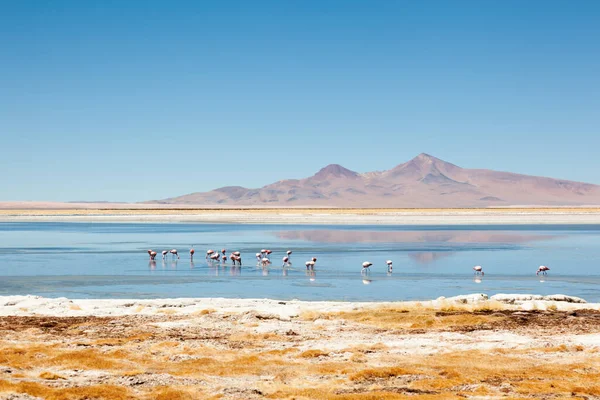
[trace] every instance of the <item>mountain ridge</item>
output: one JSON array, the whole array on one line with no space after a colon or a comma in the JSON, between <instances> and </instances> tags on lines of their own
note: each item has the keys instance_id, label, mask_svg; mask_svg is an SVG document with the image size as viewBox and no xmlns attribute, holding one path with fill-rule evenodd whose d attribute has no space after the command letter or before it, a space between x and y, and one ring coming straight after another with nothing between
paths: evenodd
<instances>
[{"instance_id":1,"label":"mountain ridge","mask_svg":"<svg viewBox=\"0 0 600 400\"><path fill-rule=\"evenodd\" d=\"M234 205L245 206L319 206L373 208L385 207L400 208L406 207L441 208L529 205L564 206L600 205L600 186L581 182L484 169L467 169L422 152L415 157L388 170L359 173L337 164L328 164L307 178L282 180L257 188L247 188L240 186L226 186L206 192L197 192L161 200L153 200L145 203L160 204Z\"/></svg>"}]
</instances>

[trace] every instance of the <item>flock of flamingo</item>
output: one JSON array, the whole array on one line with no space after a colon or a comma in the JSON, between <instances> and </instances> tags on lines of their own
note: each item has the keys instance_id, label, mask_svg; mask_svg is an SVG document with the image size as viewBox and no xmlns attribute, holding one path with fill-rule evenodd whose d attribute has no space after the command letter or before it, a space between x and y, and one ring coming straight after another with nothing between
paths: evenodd
<instances>
[{"instance_id":1,"label":"flock of flamingo","mask_svg":"<svg viewBox=\"0 0 600 400\"><path fill-rule=\"evenodd\" d=\"M242 262L241 253L238 251L231 252L229 256L227 256L227 250L223 248L220 252L210 249L206 253L206 259L210 262L221 262L225 263L228 259L232 261L232 264L241 266ZM258 253L256 253L256 258L260 266L267 267L272 264L270 257L273 252L267 249L263 249ZM288 250L282 260L283 262L282 267L288 267L292 265L290 257L291 257L292 251ZM162 256L163 260L170 254L178 259L180 258L177 249L173 249L169 251L166 250L162 251ZM316 257L313 257L305 263L307 269L314 269L317 259ZM154 261L158 254L155 250L149 249L148 252L151 261ZM192 262L195 252L193 245L189 252Z\"/></svg>"},{"instance_id":2,"label":"flock of flamingo","mask_svg":"<svg viewBox=\"0 0 600 400\"><path fill-rule=\"evenodd\" d=\"M210 249L206 251L206 259L210 262L227 262L227 258L231 260L234 266L242 264L241 253L238 251L231 252L227 257L227 250L223 248L220 252ZM272 251L267 249L263 249L259 252L255 254L259 266L267 267L273 263L270 258ZM288 250L282 260L283 262L282 267L288 267L292 266L291 259L292 250ZM173 249L169 251L166 250L162 251L162 258L165 259L169 253L174 257L180 258L177 250ZM307 270L314 270L317 258L313 257L305 263ZM368 273L373 264L368 261L362 262L362 269L361 273ZM536 274L546 275L550 268L542 265L537 269ZM473 266L474 274L483 276L484 272L482 266ZM387 259L386 264L388 273L392 273L393 267L393 262ZM151 261L155 260L158 253L150 249L148 251ZM195 253L193 246L189 251L190 257L192 261Z\"/></svg>"},{"instance_id":3,"label":"flock of flamingo","mask_svg":"<svg viewBox=\"0 0 600 400\"><path fill-rule=\"evenodd\" d=\"M549 267L545 266L541 265L543 266L539 266L536 272L536 275L542 274L543 275L547 275L547 271L551 270L550 269ZM483 276L484 274L482 266L475 266L473 268L475 275L479 275Z\"/></svg>"}]
</instances>

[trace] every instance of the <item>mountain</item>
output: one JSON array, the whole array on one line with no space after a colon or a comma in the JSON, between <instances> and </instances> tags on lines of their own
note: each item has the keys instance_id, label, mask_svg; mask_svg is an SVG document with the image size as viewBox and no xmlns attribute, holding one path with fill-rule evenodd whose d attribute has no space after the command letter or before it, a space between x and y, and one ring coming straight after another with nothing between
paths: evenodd
<instances>
[{"instance_id":1,"label":"mountain","mask_svg":"<svg viewBox=\"0 0 600 400\"><path fill-rule=\"evenodd\" d=\"M250 189L238 186L223 187L207 192L199 192L162 200L155 200L147 203L160 204L246 206L275 206L279 207L310 206L377 208L445 208L506 206L513 205L562 206L600 205L600 186L591 184L482 169L465 169L424 153L387 171L358 173L336 164L326 166L310 177L302 179L284 180L256 189Z\"/></svg>"}]
</instances>

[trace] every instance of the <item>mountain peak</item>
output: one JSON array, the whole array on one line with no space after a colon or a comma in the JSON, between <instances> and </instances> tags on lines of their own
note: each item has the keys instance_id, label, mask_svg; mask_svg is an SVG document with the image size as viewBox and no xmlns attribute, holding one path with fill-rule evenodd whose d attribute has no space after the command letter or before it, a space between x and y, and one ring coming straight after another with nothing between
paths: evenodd
<instances>
[{"instance_id":1,"label":"mountain peak","mask_svg":"<svg viewBox=\"0 0 600 400\"><path fill-rule=\"evenodd\" d=\"M460 171L461 168L426 153L421 153L409 161L399 165L385 173L388 175L395 176L401 175L406 176L411 176L417 180L424 179L428 174L441 175L451 175Z\"/></svg>"},{"instance_id":2,"label":"mountain peak","mask_svg":"<svg viewBox=\"0 0 600 400\"><path fill-rule=\"evenodd\" d=\"M426 153L421 153L415 157L411 160L409 162L427 163L428 164L436 162L441 162L445 163L446 162L442 160Z\"/></svg>"},{"instance_id":3,"label":"mountain peak","mask_svg":"<svg viewBox=\"0 0 600 400\"><path fill-rule=\"evenodd\" d=\"M332 177L338 177L353 178L358 176L358 173L350 170L338 164L330 164L318 171L314 176L314 178L322 179L326 179Z\"/></svg>"}]
</instances>

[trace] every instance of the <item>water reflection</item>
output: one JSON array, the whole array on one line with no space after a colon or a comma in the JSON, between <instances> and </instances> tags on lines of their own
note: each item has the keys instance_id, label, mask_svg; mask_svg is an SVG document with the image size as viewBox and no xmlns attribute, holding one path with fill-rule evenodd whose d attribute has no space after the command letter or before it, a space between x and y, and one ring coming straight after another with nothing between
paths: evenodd
<instances>
[{"instance_id":1,"label":"water reflection","mask_svg":"<svg viewBox=\"0 0 600 400\"><path fill-rule=\"evenodd\" d=\"M289 240L299 240L328 243L398 243L402 242L409 243L446 243L469 244L478 243L501 244L518 244L553 239L559 237L558 235L546 235L508 231L392 231L333 230L323 229L321 230L299 230L281 231L274 233L278 238Z\"/></svg>"},{"instance_id":2,"label":"water reflection","mask_svg":"<svg viewBox=\"0 0 600 400\"><path fill-rule=\"evenodd\" d=\"M427 264L432 263L440 259L451 256L456 253L452 251L446 251L444 252L408 252L408 256L416 262L420 264Z\"/></svg>"}]
</instances>

